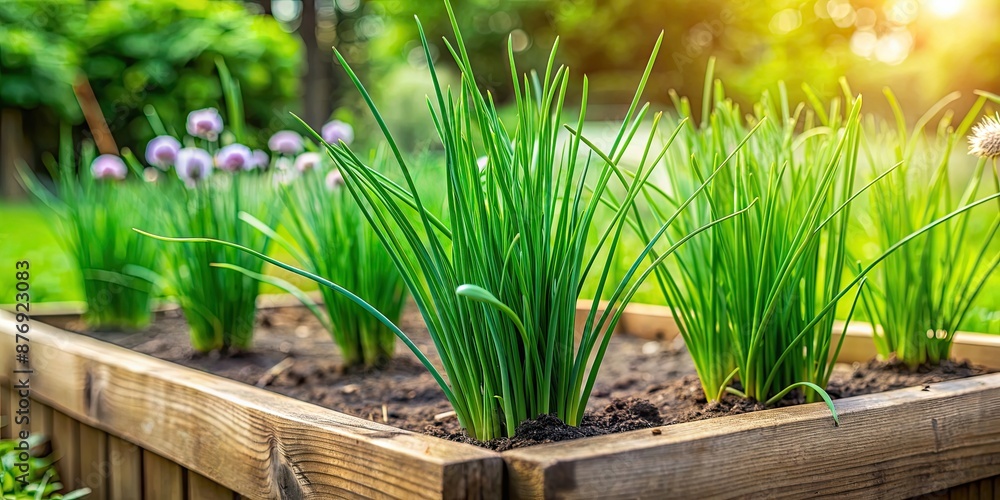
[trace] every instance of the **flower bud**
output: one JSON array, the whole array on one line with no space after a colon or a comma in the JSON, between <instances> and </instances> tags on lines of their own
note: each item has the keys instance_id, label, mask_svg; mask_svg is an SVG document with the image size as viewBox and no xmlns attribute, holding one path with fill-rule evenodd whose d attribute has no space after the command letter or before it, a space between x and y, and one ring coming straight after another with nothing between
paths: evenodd
<instances>
[{"instance_id":1,"label":"flower bud","mask_svg":"<svg viewBox=\"0 0 1000 500\"><path fill-rule=\"evenodd\" d=\"M123 160L117 156L109 154L103 154L94 159L91 165L91 171L94 178L100 180L123 180L127 175L128 169Z\"/></svg>"},{"instance_id":2,"label":"flower bud","mask_svg":"<svg viewBox=\"0 0 1000 500\"><path fill-rule=\"evenodd\" d=\"M337 190L344 185L345 181L343 176L339 170L331 170L325 178L325 183L326 187L329 191L333 192Z\"/></svg>"},{"instance_id":3,"label":"flower bud","mask_svg":"<svg viewBox=\"0 0 1000 500\"><path fill-rule=\"evenodd\" d=\"M257 149L259 150L253 150L252 163L247 169L249 170L254 168L263 170L268 167L270 162L269 157L265 151Z\"/></svg>"},{"instance_id":4,"label":"flower bud","mask_svg":"<svg viewBox=\"0 0 1000 500\"><path fill-rule=\"evenodd\" d=\"M182 148L180 143L175 137L164 135L153 138L147 145L145 156L147 163L164 170L175 164L177 152Z\"/></svg>"},{"instance_id":5,"label":"flower bud","mask_svg":"<svg viewBox=\"0 0 1000 500\"><path fill-rule=\"evenodd\" d=\"M223 170L231 172L252 169L254 160L252 151L247 147L241 144L231 144L220 149L215 156L215 166Z\"/></svg>"},{"instance_id":6,"label":"flower bud","mask_svg":"<svg viewBox=\"0 0 1000 500\"><path fill-rule=\"evenodd\" d=\"M298 156L295 160L294 166L298 172L303 173L314 169L321 165L322 161L322 157L320 154L313 152L306 152Z\"/></svg>"},{"instance_id":7,"label":"flower bud","mask_svg":"<svg viewBox=\"0 0 1000 500\"><path fill-rule=\"evenodd\" d=\"M188 116L186 128L189 135L205 139L211 141L216 141L223 128L223 120L217 109L213 108L207 108L193 111Z\"/></svg>"},{"instance_id":8,"label":"flower bud","mask_svg":"<svg viewBox=\"0 0 1000 500\"><path fill-rule=\"evenodd\" d=\"M210 154L205 150L198 148L185 148L178 151L175 167L178 177L190 186L206 178L210 177L213 171L213 160Z\"/></svg>"},{"instance_id":9,"label":"flower bud","mask_svg":"<svg viewBox=\"0 0 1000 500\"><path fill-rule=\"evenodd\" d=\"M274 152L286 155L293 155L297 154L303 150L303 141L301 136L296 132L288 130L283 130L272 135L268 142L268 147Z\"/></svg>"},{"instance_id":10,"label":"flower bud","mask_svg":"<svg viewBox=\"0 0 1000 500\"><path fill-rule=\"evenodd\" d=\"M354 138L354 130L350 124L338 120L334 120L325 124L322 128L321 134L324 141L329 144L334 145L338 145L340 141L346 144L350 144Z\"/></svg>"},{"instance_id":11,"label":"flower bud","mask_svg":"<svg viewBox=\"0 0 1000 500\"><path fill-rule=\"evenodd\" d=\"M970 145L970 154L985 158L995 158L1000 157L1000 115L993 117L986 117L980 124L973 128L972 135L969 139Z\"/></svg>"}]
</instances>

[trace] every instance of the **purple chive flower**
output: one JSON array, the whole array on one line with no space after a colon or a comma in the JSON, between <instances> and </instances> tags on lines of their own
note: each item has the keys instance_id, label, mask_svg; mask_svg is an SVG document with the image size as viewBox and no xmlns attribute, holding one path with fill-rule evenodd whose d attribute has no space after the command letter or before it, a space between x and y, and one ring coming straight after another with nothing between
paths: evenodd
<instances>
[{"instance_id":1,"label":"purple chive flower","mask_svg":"<svg viewBox=\"0 0 1000 500\"><path fill-rule=\"evenodd\" d=\"M220 149L215 156L215 166L223 170L234 172L241 170L253 169L253 153L249 148L241 144L231 144Z\"/></svg>"},{"instance_id":2,"label":"purple chive flower","mask_svg":"<svg viewBox=\"0 0 1000 500\"><path fill-rule=\"evenodd\" d=\"M253 151L252 162L249 166L245 167L248 170L255 169L266 169L269 164L269 157L265 151L257 149Z\"/></svg>"},{"instance_id":3,"label":"purple chive flower","mask_svg":"<svg viewBox=\"0 0 1000 500\"><path fill-rule=\"evenodd\" d=\"M91 167L91 171L94 178L100 180L105 180L109 179L118 180L123 180L127 175L128 169L122 159L117 156L109 154L102 154L93 160Z\"/></svg>"},{"instance_id":4,"label":"purple chive flower","mask_svg":"<svg viewBox=\"0 0 1000 500\"><path fill-rule=\"evenodd\" d=\"M298 156L295 160L294 166L298 172L303 173L317 168L322 163L322 158L320 154L313 152L306 152Z\"/></svg>"},{"instance_id":5,"label":"purple chive flower","mask_svg":"<svg viewBox=\"0 0 1000 500\"><path fill-rule=\"evenodd\" d=\"M296 132L288 130L283 130L272 135L268 142L268 147L275 152L286 155L295 155L303 150L303 141L301 136Z\"/></svg>"},{"instance_id":6,"label":"purple chive flower","mask_svg":"<svg viewBox=\"0 0 1000 500\"><path fill-rule=\"evenodd\" d=\"M210 154L205 150L198 148L185 148L178 151L175 167L178 177L185 181L189 186L195 184L199 181L208 177L212 174L213 168L213 160Z\"/></svg>"},{"instance_id":7,"label":"purple chive flower","mask_svg":"<svg viewBox=\"0 0 1000 500\"><path fill-rule=\"evenodd\" d=\"M188 115L186 128L188 133L193 136L213 141L217 139L223 128L223 120L217 109L213 108L202 109L193 111Z\"/></svg>"},{"instance_id":8,"label":"purple chive flower","mask_svg":"<svg viewBox=\"0 0 1000 500\"><path fill-rule=\"evenodd\" d=\"M165 170L175 163L177 152L182 148L180 143L175 137L163 135L153 138L147 145L145 156L147 163L160 169Z\"/></svg>"},{"instance_id":9,"label":"purple chive flower","mask_svg":"<svg viewBox=\"0 0 1000 500\"><path fill-rule=\"evenodd\" d=\"M325 178L325 184L327 189L332 192L337 190L344 185L345 181L343 175L337 170L331 170Z\"/></svg>"},{"instance_id":10,"label":"purple chive flower","mask_svg":"<svg viewBox=\"0 0 1000 500\"><path fill-rule=\"evenodd\" d=\"M324 141L332 145L336 145L340 142L346 144L350 144L354 138L354 132L353 127L349 124L338 120L334 120L325 124L322 128L321 134Z\"/></svg>"}]
</instances>

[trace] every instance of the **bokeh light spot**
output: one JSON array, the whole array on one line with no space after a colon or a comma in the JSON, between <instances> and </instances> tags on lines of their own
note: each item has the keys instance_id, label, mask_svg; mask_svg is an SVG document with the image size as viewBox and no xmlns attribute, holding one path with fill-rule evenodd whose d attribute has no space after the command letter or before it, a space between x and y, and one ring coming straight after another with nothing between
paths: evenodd
<instances>
[{"instance_id":1,"label":"bokeh light spot","mask_svg":"<svg viewBox=\"0 0 1000 500\"><path fill-rule=\"evenodd\" d=\"M925 4L929 12L938 17L945 18L955 17L965 6L965 0L926 0Z\"/></svg>"},{"instance_id":2,"label":"bokeh light spot","mask_svg":"<svg viewBox=\"0 0 1000 500\"><path fill-rule=\"evenodd\" d=\"M799 28L802 23L802 17L800 12L795 9L784 9L775 14L770 21L769 28L772 33L782 35L787 34Z\"/></svg>"}]
</instances>

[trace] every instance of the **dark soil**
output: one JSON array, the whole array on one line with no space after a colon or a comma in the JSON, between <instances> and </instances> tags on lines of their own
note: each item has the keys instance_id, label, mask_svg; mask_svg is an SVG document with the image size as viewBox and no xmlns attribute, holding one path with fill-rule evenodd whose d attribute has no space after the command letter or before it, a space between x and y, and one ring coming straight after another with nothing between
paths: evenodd
<instances>
[{"instance_id":1,"label":"dark soil","mask_svg":"<svg viewBox=\"0 0 1000 500\"><path fill-rule=\"evenodd\" d=\"M568 426L549 414L519 424L514 438L504 438L485 443L475 441L462 432L448 402L432 377L402 343L397 343L397 356L386 368L376 371L342 370L340 357L331 339L305 308L293 307L259 311L253 350L229 356L197 353L191 349L185 322L178 311L160 313L149 330L137 333L86 332L87 334L156 357L260 387L349 414L398 427L499 450L743 413L763 409L762 405L732 397L708 405L682 341L651 341L623 335L613 336L589 403L588 410L579 427ZM914 373L894 364L874 363L836 366L828 391L834 399L928 384L985 373L967 364L948 363L933 369L923 368ZM410 307L399 325L432 362L439 367L439 359L418 313ZM802 402L794 393L778 406ZM82 325L64 322L61 326L79 331Z\"/></svg>"}]
</instances>

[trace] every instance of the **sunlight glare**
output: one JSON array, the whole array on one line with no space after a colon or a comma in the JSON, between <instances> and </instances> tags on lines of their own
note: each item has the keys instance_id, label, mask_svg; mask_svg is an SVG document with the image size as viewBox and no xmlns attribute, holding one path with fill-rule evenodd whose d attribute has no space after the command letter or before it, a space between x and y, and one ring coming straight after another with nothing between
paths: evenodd
<instances>
[{"instance_id":1,"label":"sunlight glare","mask_svg":"<svg viewBox=\"0 0 1000 500\"><path fill-rule=\"evenodd\" d=\"M960 12L964 6L966 0L927 0L926 5L929 11L936 16L942 18L949 18L954 16Z\"/></svg>"}]
</instances>

